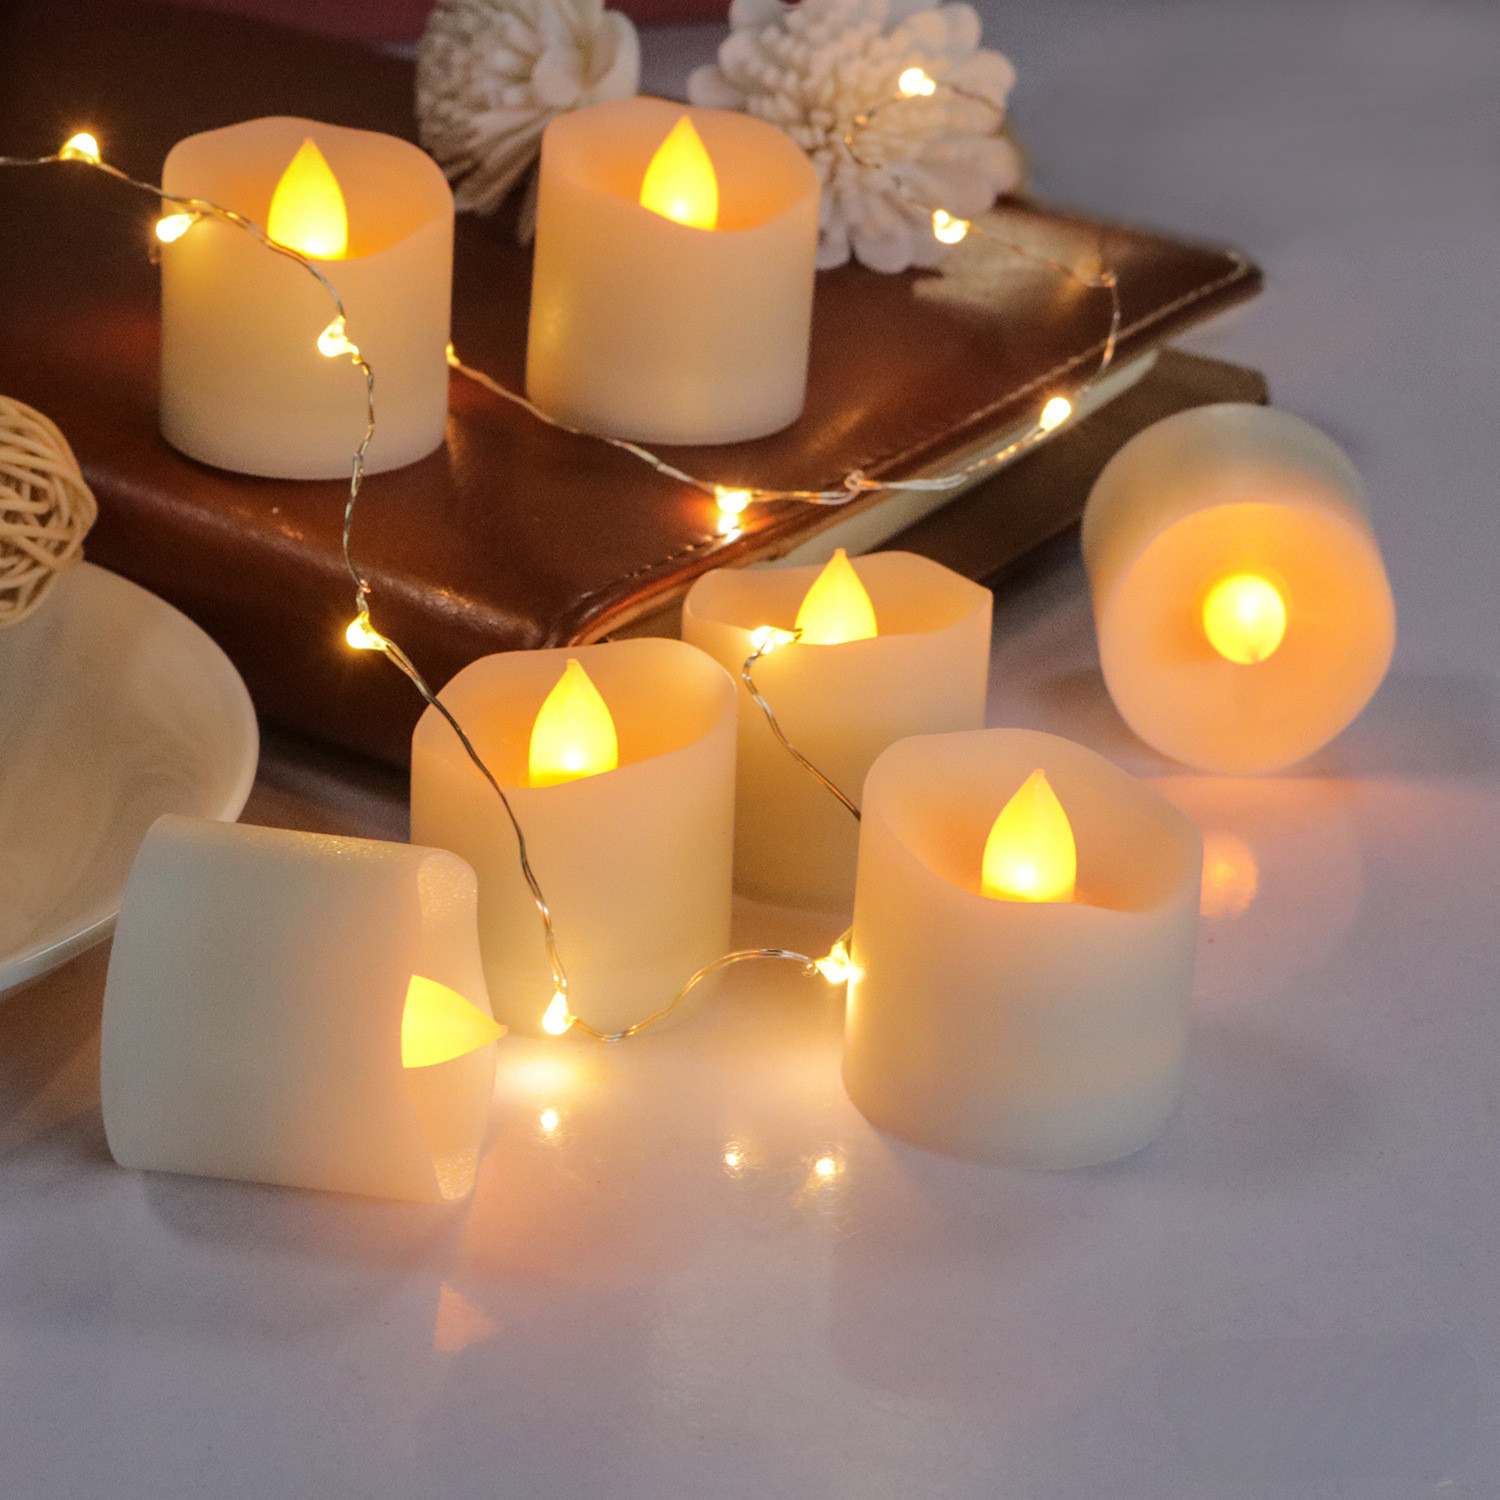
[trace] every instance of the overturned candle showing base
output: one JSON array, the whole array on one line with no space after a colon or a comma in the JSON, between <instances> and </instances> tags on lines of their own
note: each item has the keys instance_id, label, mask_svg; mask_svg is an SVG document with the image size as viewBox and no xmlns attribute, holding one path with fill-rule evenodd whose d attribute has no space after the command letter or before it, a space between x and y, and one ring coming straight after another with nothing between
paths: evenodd
<instances>
[{"instance_id":1,"label":"overturned candle showing base","mask_svg":"<svg viewBox=\"0 0 1500 1500\"><path fill-rule=\"evenodd\" d=\"M1083 551L1090 578L1104 680L1119 712L1139 737L1164 754L1204 770L1244 774L1279 770L1317 751L1352 721L1377 689L1390 663L1395 637L1395 608L1359 478L1348 458L1325 435L1288 413L1250 405L1225 404L1177 413L1136 436L1113 457L1094 485L1083 519Z\"/></svg>"}]
</instances>

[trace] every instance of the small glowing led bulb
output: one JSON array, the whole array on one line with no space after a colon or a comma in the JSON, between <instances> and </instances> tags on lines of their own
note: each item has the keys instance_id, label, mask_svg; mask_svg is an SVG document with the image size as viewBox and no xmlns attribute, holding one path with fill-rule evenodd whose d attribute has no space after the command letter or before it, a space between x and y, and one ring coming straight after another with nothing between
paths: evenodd
<instances>
[{"instance_id":1,"label":"small glowing led bulb","mask_svg":"<svg viewBox=\"0 0 1500 1500\"><path fill-rule=\"evenodd\" d=\"M796 640L796 634L770 626L758 626L751 632L751 644L758 655L767 655L783 646Z\"/></svg>"},{"instance_id":2,"label":"small glowing led bulb","mask_svg":"<svg viewBox=\"0 0 1500 1500\"><path fill-rule=\"evenodd\" d=\"M1281 644L1287 626L1287 610L1281 594L1270 581L1258 574L1246 572L1224 577L1207 592L1202 607L1203 628L1210 643L1219 654L1231 662L1244 665L1259 663L1272 655Z\"/></svg>"},{"instance_id":3,"label":"small glowing led bulb","mask_svg":"<svg viewBox=\"0 0 1500 1500\"><path fill-rule=\"evenodd\" d=\"M718 185L710 157L690 117L684 113L679 119L652 157L644 176L639 199L641 206L664 217L693 228L711 230L716 227L718 212Z\"/></svg>"},{"instance_id":4,"label":"small glowing led bulb","mask_svg":"<svg viewBox=\"0 0 1500 1500\"><path fill-rule=\"evenodd\" d=\"M1042 431L1049 432L1060 426L1073 415L1073 407L1071 401L1066 397L1058 395L1051 398L1045 403L1038 419L1038 425Z\"/></svg>"},{"instance_id":5,"label":"small glowing led bulb","mask_svg":"<svg viewBox=\"0 0 1500 1500\"><path fill-rule=\"evenodd\" d=\"M897 87L901 95L908 98L932 95L936 89L936 83L921 67L913 66L903 71L897 80Z\"/></svg>"},{"instance_id":6,"label":"small glowing led bulb","mask_svg":"<svg viewBox=\"0 0 1500 1500\"><path fill-rule=\"evenodd\" d=\"M959 218L955 218L942 209L935 209L932 216L933 235L942 243L951 245L961 242L966 236L970 228L969 221Z\"/></svg>"},{"instance_id":7,"label":"small glowing led bulb","mask_svg":"<svg viewBox=\"0 0 1500 1500\"><path fill-rule=\"evenodd\" d=\"M807 591L794 622L802 642L814 644L838 644L878 635L875 613L869 596L843 549L839 548Z\"/></svg>"},{"instance_id":8,"label":"small glowing led bulb","mask_svg":"<svg viewBox=\"0 0 1500 1500\"><path fill-rule=\"evenodd\" d=\"M730 488L714 485L715 500L719 508L719 529L721 534L727 535L737 530L744 512L752 501L751 490L740 488Z\"/></svg>"},{"instance_id":9,"label":"small glowing led bulb","mask_svg":"<svg viewBox=\"0 0 1500 1500\"><path fill-rule=\"evenodd\" d=\"M98 166L102 160L100 145L95 136L87 132L79 132L74 135L63 145L58 154L62 159L83 161Z\"/></svg>"},{"instance_id":10,"label":"small glowing led bulb","mask_svg":"<svg viewBox=\"0 0 1500 1500\"><path fill-rule=\"evenodd\" d=\"M998 815L987 839L983 853L981 893L992 899L1034 902L1066 902L1074 899L1076 878L1076 848L1071 826L1043 770L1034 770Z\"/></svg>"},{"instance_id":11,"label":"small glowing led bulb","mask_svg":"<svg viewBox=\"0 0 1500 1500\"><path fill-rule=\"evenodd\" d=\"M542 1018L542 1028L550 1035L559 1036L565 1033L572 1025L572 1018L569 1012L565 995L560 991L556 991Z\"/></svg>"},{"instance_id":12,"label":"small glowing led bulb","mask_svg":"<svg viewBox=\"0 0 1500 1500\"><path fill-rule=\"evenodd\" d=\"M190 213L180 213L167 216L157 221L154 227L155 236L161 243L171 243L180 238L196 221L197 215Z\"/></svg>"},{"instance_id":13,"label":"small glowing led bulb","mask_svg":"<svg viewBox=\"0 0 1500 1500\"><path fill-rule=\"evenodd\" d=\"M848 983L862 977L862 972L853 962L845 941L841 938L834 943L829 953L823 958L815 961L814 966L827 982L834 985Z\"/></svg>"},{"instance_id":14,"label":"small glowing led bulb","mask_svg":"<svg viewBox=\"0 0 1500 1500\"><path fill-rule=\"evenodd\" d=\"M349 624L345 633L346 642L351 648L359 650L383 650L385 643L384 639L372 626L367 615L362 614Z\"/></svg>"}]
</instances>

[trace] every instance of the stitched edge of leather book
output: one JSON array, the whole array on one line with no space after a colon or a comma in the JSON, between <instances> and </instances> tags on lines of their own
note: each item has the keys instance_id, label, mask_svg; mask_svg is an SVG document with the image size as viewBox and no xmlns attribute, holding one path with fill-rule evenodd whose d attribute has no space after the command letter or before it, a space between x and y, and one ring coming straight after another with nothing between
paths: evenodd
<instances>
[{"instance_id":1,"label":"stitched edge of leather book","mask_svg":"<svg viewBox=\"0 0 1500 1500\"><path fill-rule=\"evenodd\" d=\"M387 663L343 647L352 594L337 551L345 485L246 479L188 461L165 445L156 428L157 281L144 251L155 206L81 167L6 174L0 229L0 284L10 292L0 325L0 389L48 412L67 432L102 503L90 556L162 594L209 630L237 663L265 717L400 762L420 704ZM793 504L763 507L737 537L720 536L713 501L600 443L562 434L457 376L453 379L448 444L431 458L366 482L353 541L374 588L374 617L438 684L476 656L502 649L593 639L676 598L705 569L781 555L881 500L865 495L836 510ZM819 276L808 411L787 433L727 448L662 450L685 469L730 483L823 488L855 468L886 479L930 471L989 436L1014 428L1051 393L1076 390L1097 361L1107 324L1107 300L1032 264L1004 261L978 244L959 247L950 275L879 276L854 265ZM92 125L116 164L150 181L181 136L255 115L285 112L412 136L410 65L251 21L160 6L32 0L0 18L0 151L44 154L79 125ZM1070 216L1018 200L998 210L1005 235L1085 265L1102 243L1120 278L1124 312L1119 365L1259 288L1259 272L1238 254ZM530 259L500 222L463 218L455 253L454 338L462 355L515 390L522 382Z\"/></svg>"}]
</instances>

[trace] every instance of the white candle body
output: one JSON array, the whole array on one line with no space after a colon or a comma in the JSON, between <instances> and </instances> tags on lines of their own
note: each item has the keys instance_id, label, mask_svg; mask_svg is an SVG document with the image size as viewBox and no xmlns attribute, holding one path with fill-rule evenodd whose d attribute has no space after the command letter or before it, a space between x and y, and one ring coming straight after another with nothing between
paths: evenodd
<instances>
[{"instance_id":1,"label":"white candle body","mask_svg":"<svg viewBox=\"0 0 1500 1500\"><path fill-rule=\"evenodd\" d=\"M1192 981L1202 843L1193 821L1093 752L1057 737L1030 731L996 729L907 740L884 753L866 780L852 954L863 975L850 985L843 1075L852 1101L876 1126L929 1149L971 1160L1037 1167L1079 1166L1111 1160L1138 1150L1157 1136L1178 1099ZM980 893L983 846L999 810L1032 770L1043 768L1071 822L1078 850L1078 901L1038 903L1001 901Z\"/></svg>"},{"instance_id":2,"label":"white candle body","mask_svg":"<svg viewBox=\"0 0 1500 1500\"><path fill-rule=\"evenodd\" d=\"M375 371L378 423L365 466L372 473L411 463L442 445L446 423L453 222L452 194L436 164L418 148L392 136L276 116L199 134L175 145L162 172L168 193L199 197L243 214L264 228L275 186L305 138L313 138L338 180L349 212L349 255L314 261L345 302L348 334ZM335 478L347 476L366 424L365 380L347 357L326 358L316 341L335 316L331 298L306 270L230 224L204 217L162 249L161 429L167 440L190 457L233 471L283 478Z\"/></svg>"},{"instance_id":3,"label":"white candle body","mask_svg":"<svg viewBox=\"0 0 1500 1500\"><path fill-rule=\"evenodd\" d=\"M732 442L780 430L801 414L805 394L820 196L818 176L803 152L781 130L745 114L688 108L652 98L633 98L562 114L547 127L542 146L526 379L528 396L555 418L589 431L647 442L690 444ZM709 230L683 225L639 205L646 166L678 119L692 118L713 163L719 186L719 227Z\"/></svg>"},{"instance_id":4,"label":"white candle body","mask_svg":"<svg viewBox=\"0 0 1500 1500\"><path fill-rule=\"evenodd\" d=\"M1138 736L1163 753L1201 769L1245 775L1281 769L1315 752L1348 725L1375 693L1389 665L1396 637L1394 604L1357 472L1334 442L1295 416L1260 406L1226 404L1176 413L1136 436L1117 453L1097 479L1083 518L1082 543L1093 595L1102 670L1116 707ZM1215 582L1245 571L1271 581L1286 605L1286 634L1271 656L1248 665L1227 660L1210 645L1202 621L1203 601Z\"/></svg>"},{"instance_id":5,"label":"white candle body","mask_svg":"<svg viewBox=\"0 0 1500 1500\"><path fill-rule=\"evenodd\" d=\"M871 599L880 635L834 645L793 643L757 661L753 677L791 742L858 805L865 774L883 750L906 736L976 728L984 722L992 603L990 592L926 558L891 551L852 559L855 570ZM739 890L756 899L829 911L847 910L853 893L859 829L852 817L780 745L740 680L741 667L754 649L750 635L760 624L791 630L801 601L821 567L713 571L695 582L684 604L682 636L715 657L739 683L739 761L736 818L735 878Z\"/></svg>"},{"instance_id":6,"label":"white candle body","mask_svg":"<svg viewBox=\"0 0 1500 1500\"><path fill-rule=\"evenodd\" d=\"M696 970L729 947L735 739L732 686L714 662L678 641L641 639L559 650L521 651L481 658L459 673L440 695L500 781L525 834L530 860L551 910L569 985L569 1009L597 1030L621 1030L668 1002ZM519 867L515 836L494 791L468 761L446 721L430 708L416 727L412 764L412 837L462 854L479 872L481 944L496 1015L518 1033L536 1035L553 992L540 919ZM578 659L610 710L619 740L619 768L554 786L529 786L527 755L536 714L570 658Z\"/></svg>"},{"instance_id":7,"label":"white candle body","mask_svg":"<svg viewBox=\"0 0 1500 1500\"><path fill-rule=\"evenodd\" d=\"M101 1072L104 1122L111 1151L120 1165L430 1202L451 1200L470 1192L493 1089L493 1045L428 1067L403 1068L400 1032L411 977L434 979L489 1015L476 932L476 884L472 870L447 851L165 816L154 824L132 869L114 940L104 1005Z\"/></svg>"}]
</instances>

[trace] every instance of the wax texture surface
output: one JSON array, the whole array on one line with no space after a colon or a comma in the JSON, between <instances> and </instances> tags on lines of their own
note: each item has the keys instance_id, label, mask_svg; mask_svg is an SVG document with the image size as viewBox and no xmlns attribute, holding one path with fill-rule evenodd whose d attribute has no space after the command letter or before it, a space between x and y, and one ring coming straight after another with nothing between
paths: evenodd
<instances>
[{"instance_id":1,"label":"wax texture surface","mask_svg":"<svg viewBox=\"0 0 1500 1500\"><path fill-rule=\"evenodd\" d=\"M646 442L697 444L737 442L781 430L800 415L805 398L821 185L806 155L778 128L742 113L697 109L643 96L562 114L548 126L542 144L526 377L527 395L553 417L588 431ZM718 183L715 228L677 222L641 204L641 188L653 156L684 115L691 120L707 151Z\"/></svg>"},{"instance_id":2,"label":"wax texture surface","mask_svg":"<svg viewBox=\"0 0 1500 1500\"><path fill-rule=\"evenodd\" d=\"M493 1085L495 1048L489 1044L429 1066L402 1067L403 1012L414 976L445 986L486 1017L490 1014L477 941L475 878L465 862L442 850L165 816L148 833L127 887L110 962L102 1028L102 1109L110 1150L122 1166L428 1202L464 1197L472 1187Z\"/></svg>"},{"instance_id":3,"label":"wax texture surface","mask_svg":"<svg viewBox=\"0 0 1500 1500\"><path fill-rule=\"evenodd\" d=\"M843 1077L852 1101L875 1125L920 1146L969 1160L1035 1167L1072 1167L1113 1160L1142 1148L1159 1134L1179 1099L1198 918L1202 841L1193 820L1103 758L1070 741L1036 731L989 729L968 733L910 738L884 752L867 777L852 950L860 975L849 986ZM981 889L982 850L997 813L1034 770L1043 769L1071 823L1078 851L1075 900L1024 902L991 899Z\"/></svg>"},{"instance_id":4,"label":"wax texture surface","mask_svg":"<svg viewBox=\"0 0 1500 1500\"><path fill-rule=\"evenodd\" d=\"M314 261L345 303L348 335L377 372L378 422L365 467L372 474L414 462L443 443L448 401L448 345L453 243L453 201L442 172L424 152L397 137L291 117L270 117L189 136L172 148L162 172L165 191L208 200L265 226L278 182L307 139L313 141L331 169L348 208L348 243L344 256ZM365 379L346 357L327 358L316 341L335 316L332 299L303 266L266 248L237 226L205 216L162 249L161 429L168 442L185 454L214 466L254 475L300 479L345 477L366 427Z\"/></svg>"},{"instance_id":5,"label":"wax texture surface","mask_svg":"<svg viewBox=\"0 0 1500 1500\"><path fill-rule=\"evenodd\" d=\"M834 645L799 643L782 647L754 664L755 681L793 744L857 804L866 773L884 748L910 735L978 728L984 719L992 600L990 592L931 560L893 551L852 559L873 606L879 634ZM823 569L811 567L711 571L694 584L683 607L683 637L713 655L739 683L739 761L736 818L735 878L737 889L756 900L846 912L852 899L858 836L855 820L780 745L738 677L759 625L791 630L802 601Z\"/></svg>"},{"instance_id":6,"label":"wax texture surface","mask_svg":"<svg viewBox=\"0 0 1500 1500\"><path fill-rule=\"evenodd\" d=\"M510 652L482 658L459 673L441 694L503 786L526 836L529 857L551 910L568 979L570 1009L599 1031L623 1029L668 1002L697 969L728 950L729 938L735 747L733 686L715 661L683 642L644 638L569 649ZM463 855L478 872L481 944L496 1015L516 1032L536 1036L554 991L538 911L520 868L514 832L493 789L467 759L446 721L429 708L412 739L412 837ZM531 784L529 754L534 722L571 659L579 662L609 710L617 734L618 766L555 785Z\"/></svg>"}]
</instances>

